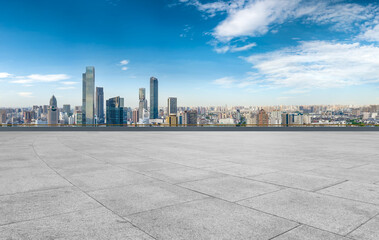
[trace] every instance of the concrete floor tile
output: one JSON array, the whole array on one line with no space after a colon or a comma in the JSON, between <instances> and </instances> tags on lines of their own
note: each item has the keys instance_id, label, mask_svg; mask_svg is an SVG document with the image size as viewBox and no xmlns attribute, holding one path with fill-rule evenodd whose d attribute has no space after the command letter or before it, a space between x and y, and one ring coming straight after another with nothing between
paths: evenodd
<instances>
[{"instance_id":1,"label":"concrete floor tile","mask_svg":"<svg viewBox=\"0 0 379 240\"><path fill-rule=\"evenodd\" d=\"M312 191L316 190L342 182L344 180L328 178L324 177L301 173L281 172L274 172L276 173L271 173L258 176L248 177L252 179L270 183L275 184L282 185L288 187L301 189L305 190Z\"/></svg>"},{"instance_id":2,"label":"concrete floor tile","mask_svg":"<svg viewBox=\"0 0 379 240\"><path fill-rule=\"evenodd\" d=\"M328 232L324 231L314 228L308 226L302 225L277 237L273 238L273 240L349 240L348 238Z\"/></svg>"},{"instance_id":3,"label":"concrete floor tile","mask_svg":"<svg viewBox=\"0 0 379 240\"><path fill-rule=\"evenodd\" d=\"M98 207L101 205L91 198L74 187L67 187L63 188L15 194L3 196L0 196L0 225L21 221L44 217L53 215Z\"/></svg>"},{"instance_id":4,"label":"concrete floor tile","mask_svg":"<svg viewBox=\"0 0 379 240\"><path fill-rule=\"evenodd\" d=\"M268 239L297 226L297 223L289 221L253 210L231 203L215 199L208 199L204 200L200 200L142 213L129 216L133 223L157 239L174 240L178 240L183 239L187 240L232 239L236 240L241 239Z\"/></svg>"},{"instance_id":5,"label":"concrete floor tile","mask_svg":"<svg viewBox=\"0 0 379 240\"><path fill-rule=\"evenodd\" d=\"M89 194L115 212L122 216L155 209L171 205L208 197L206 196L171 184L169 184L162 182L152 182L150 183L126 186L90 192Z\"/></svg>"},{"instance_id":6,"label":"concrete floor tile","mask_svg":"<svg viewBox=\"0 0 379 240\"><path fill-rule=\"evenodd\" d=\"M241 201L237 203L259 210L306 224L318 228L338 234L343 235L348 233L372 217L379 213L379 208L372 205L352 201L298 190L287 189L258 197Z\"/></svg>"},{"instance_id":7,"label":"concrete floor tile","mask_svg":"<svg viewBox=\"0 0 379 240\"><path fill-rule=\"evenodd\" d=\"M378 240L379 238L379 216L376 216L376 217L367 222L351 233L348 236L358 240Z\"/></svg>"},{"instance_id":8,"label":"concrete floor tile","mask_svg":"<svg viewBox=\"0 0 379 240\"><path fill-rule=\"evenodd\" d=\"M19 239L41 240L50 239L61 239L80 240L84 239L88 240L97 239L101 240L106 239L116 240L121 239L135 240L133 239L144 240L152 240L152 238L123 219L103 208L97 208L99 209L85 210L72 213L58 215L30 221L1 226L0 227L0 239L14 240Z\"/></svg>"},{"instance_id":9,"label":"concrete floor tile","mask_svg":"<svg viewBox=\"0 0 379 240\"><path fill-rule=\"evenodd\" d=\"M249 165L237 164L232 163L227 165L215 166L207 168L205 169L209 170L222 173L240 177L252 176L264 174L269 173L276 172L277 170Z\"/></svg>"},{"instance_id":10,"label":"concrete floor tile","mask_svg":"<svg viewBox=\"0 0 379 240\"><path fill-rule=\"evenodd\" d=\"M166 169L148 172L144 174L156 178L166 182L173 183L173 184L186 182L209 178L224 176L224 174L222 174L210 171L199 169L188 167L182 167L184 168Z\"/></svg>"},{"instance_id":11,"label":"concrete floor tile","mask_svg":"<svg viewBox=\"0 0 379 240\"><path fill-rule=\"evenodd\" d=\"M379 205L379 186L374 184L367 184L348 181L328 188L323 189L317 192L321 193L344 198L375 204Z\"/></svg>"},{"instance_id":12,"label":"concrete floor tile","mask_svg":"<svg viewBox=\"0 0 379 240\"><path fill-rule=\"evenodd\" d=\"M270 184L268 184L246 179L230 176L226 176L224 177L207 179L195 181L184 183L178 185L180 186L200 192L209 195L229 201L236 201L260 195L265 193L274 192L283 188Z\"/></svg>"}]
</instances>

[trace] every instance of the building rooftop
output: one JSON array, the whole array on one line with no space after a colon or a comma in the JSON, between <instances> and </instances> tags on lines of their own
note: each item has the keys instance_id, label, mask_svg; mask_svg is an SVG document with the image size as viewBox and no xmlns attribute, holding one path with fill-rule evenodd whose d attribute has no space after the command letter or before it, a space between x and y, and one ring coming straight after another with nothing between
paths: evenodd
<instances>
[{"instance_id":1,"label":"building rooftop","mask_svg":"<svg viewBox=\"0 0 379 240\"><path fill-rule=\"evenodd\" d=\"M196 239L290 239L379 240L379 132L0 132L0 239Z\"/></svg>"}]
</instances>

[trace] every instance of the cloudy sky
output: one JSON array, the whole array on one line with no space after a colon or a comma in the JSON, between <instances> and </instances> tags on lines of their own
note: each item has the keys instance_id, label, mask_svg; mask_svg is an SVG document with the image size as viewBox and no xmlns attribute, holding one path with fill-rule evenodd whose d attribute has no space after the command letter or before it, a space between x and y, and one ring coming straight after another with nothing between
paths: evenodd
<instances>
[{"instance_id":1,"label":"cloudy sky","mask_svg":"<svg viewBox=\"0 0 379 240\"><path fill-rule=\"evenodd\" d=\"M159 80L159 105L164 106L168 97L178 97L178 105L184 106L209 105L266 105L293 104L379 104L379 5L378 1L305 0L90 0L14 0L0 2L0 107L16 107L48 104L51 95L56 94L59 107L64 104L81 105L81 75L86 66L96 66L96 85L104 87L105 98L117 96L124 97L127 106L137 107L139 86L149 88L149 77L156 76Z\"/></svg>"}]
</instances>

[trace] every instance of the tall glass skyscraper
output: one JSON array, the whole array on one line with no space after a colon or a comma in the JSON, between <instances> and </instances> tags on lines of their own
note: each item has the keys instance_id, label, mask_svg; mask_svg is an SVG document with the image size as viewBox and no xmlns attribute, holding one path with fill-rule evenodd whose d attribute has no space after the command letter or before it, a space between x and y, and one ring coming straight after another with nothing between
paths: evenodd
<instances>
[{"instance_id":1,"label":"tall glass skyscraper","mask_svg":"<svg viewBox=\"0 0 379 240\"><path fill-rule=\"evenodd\" d=\"M177 98L175 97L169 97L168 100L168 116L173 115L177 115Z\"/></svg>"},{"instance_id":2,"label":"tall glass skyscraper","mask_svg":"<svg viewBox=\"0 0 379 240\"><path fill-rule=\"evenodd\" d=\"M98 122L99 123L101 124L104 123L104 95L103 88L101 87L96 87L96 114Z\"/></svg>"},{"instance_id":3,"label":"tall glass skyscraper","mask_svg":"<svg viewBox=\"0 0 379 240\"><path fill-rule=\"evenodd\" d=\"M95 106L95 96L94 98L95 90L95 68L91 66L87 67L86 66L86 71L83 75L83 83L82 104L82 114L83 114L82 118L83 124L94 124Z\"/></svg>"},{"instance_id":4,"label":"tall glass skyscraper","mask_svg":"<svg viewBox=\"0 0 379 240\"><path fill-rule=\"evenodd\" d=\"M124 108L122 106L122 102L120 97L113 97L115 98L110 98L110 99L106 101L106 122L107 126L119 126L123 125Z\"/></svg>"},{"instance_id":5,"label":"tall glass skyscraper","mask_svg":"<svg viewBox=\"0 0 379 240\"><path fill-rule=\"evenodd\" d=\"M139 119L143 119L143 115L144 111L143 110L147 108L146 103L146 93L145 88L139 88L139 109L138 113L139 115Z\"/></svg>"},{"instance_id":6,"label":"tall glass skyscraper","mask_svg":"<svg viewBox=\"0 0 379 240\"><path fill-rule=\"evenodd\" d=\"M150 80L150 119L157 119L158 117L158 110L159 112L158 105L158 79L154 77L151 77Z\"/></svg>"}]
</instances>

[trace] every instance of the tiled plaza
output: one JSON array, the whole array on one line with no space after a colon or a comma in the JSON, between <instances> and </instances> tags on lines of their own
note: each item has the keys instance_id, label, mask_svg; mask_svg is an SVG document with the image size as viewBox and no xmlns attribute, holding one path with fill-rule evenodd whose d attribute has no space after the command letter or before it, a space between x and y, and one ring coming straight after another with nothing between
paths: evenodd
<instances>
[{"instance_id":1,"label":"tiled plaza","mask_svg":"<svg viewBox=\"0 0 379 240\"><path fill-rule=\"evenodd\" d=\"M158 239L169 240L190 239L197 240L204 239L315 240L379 240L379 132L0 132L0 239Z\"/></svg>"}]
</instances>

